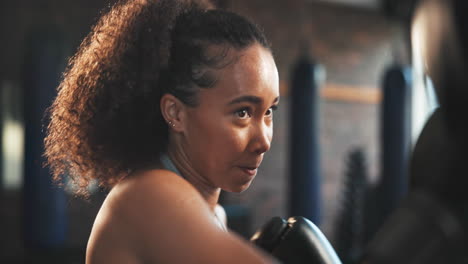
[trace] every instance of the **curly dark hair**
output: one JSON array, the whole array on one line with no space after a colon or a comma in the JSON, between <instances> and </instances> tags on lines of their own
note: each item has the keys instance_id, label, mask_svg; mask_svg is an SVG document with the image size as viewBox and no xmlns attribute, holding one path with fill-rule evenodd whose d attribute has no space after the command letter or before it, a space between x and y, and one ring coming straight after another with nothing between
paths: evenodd
<instances>
[{"instance_id":1,"label":"curly dark hair","mask_svg":"<svg viewBox=\"0 0 468 264\"><path fill-rule=\"evenodd\" d=\"M175 0L130 0L119 2L101 17L70 61L58 90L58 94L48 111L49 122L45 142L46 165L51 168L54 180L59 182L67 174L78 187L77 194L87 194L86 188L92 179L97 179L101 186L110 188L133 171L156 162L167 147L168 128L161 114L159 102L163 94L171 93L187 105L196 106L197 89L213 87L217 79L210 72L199 70L223 67L227 49L243 49L255 43L270 48L262 31L247 19L228 11L214 9L208 2ZM209 56L208 48L214 45L224 47L224 52Z\"/></svg>"}]
</instances>

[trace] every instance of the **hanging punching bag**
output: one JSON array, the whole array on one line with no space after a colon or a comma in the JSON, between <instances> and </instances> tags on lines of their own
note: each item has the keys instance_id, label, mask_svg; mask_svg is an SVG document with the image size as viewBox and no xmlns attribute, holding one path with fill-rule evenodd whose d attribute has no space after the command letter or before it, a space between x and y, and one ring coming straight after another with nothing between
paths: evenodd
<instances>
[{"instance_id":1,"label":"hanging punching bag","mask_svg":"<svg viewBox=\"0 0 468 264\"><path fill-rule=\"evenodd\" d=\"M290 144L291 148L290 157L289 207L290 209L289 214L295 216L302 216L310 220L317 225L320 223L321 212L320 208L321 202L321 173L319 155L319 96L318 92L321 84L324 78L324 70L321 65L310 60L307 56L302 56L293 69L292 77L291 96L291 119Z\"/></svg>"},{"instance_id":2,"label":"hanging punching bag","mask_svg":"<svg viewBox=\"0 0 468 264\"><path fill-rule=\"evenodd\" d=\"M380 209L378 225L380 225L389 214L394 210L401 200L408 193L408 162L410 150L411 130L411 100L412 78L411 68L398 65L393 65L386 71L383 81L383 100L381 112L382 168L381 178L378 186L379 208Z\"/></svg>"},{"instance_id":3,"label":"hanging punching bag","mask_svg":"<svg viewBox=\"0 0 468 264\"><path fill-rule=\"evenodd\" d=\"M26 248L34 250L61 247L66 240L66 218L65 195L63 190L52 183L48 168L43 167L44 160L42 156L44 149L43 142L45 134L43 120L45 111L55 96L61 73L63 72L66 61L66 52L64 38L60 31L48 27L34 30L28 37L22 72L25 102L24 114L25 118L25 145L23 215L24 240Z\"/></svg>"}]
</instances>

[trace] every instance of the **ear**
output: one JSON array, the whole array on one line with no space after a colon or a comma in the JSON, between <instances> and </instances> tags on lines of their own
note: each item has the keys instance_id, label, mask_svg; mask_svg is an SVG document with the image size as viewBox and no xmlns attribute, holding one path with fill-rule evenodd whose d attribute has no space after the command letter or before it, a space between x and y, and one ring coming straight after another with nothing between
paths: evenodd
<instances>
[{"instance_id":1,"label":"ear","mask_svg":"<svg viewBox=\"0 0 468 264\"><path fill-rule=\"evenodd\" d=\"M178 99L174 95L166 93L161 98L160 103L160 107L162 115L168 125L169 129L172 129L173 131L180 132L183 130L183 123L185 119L185 108L186 108L185 104Z\"/></svg>"}]
</instances>

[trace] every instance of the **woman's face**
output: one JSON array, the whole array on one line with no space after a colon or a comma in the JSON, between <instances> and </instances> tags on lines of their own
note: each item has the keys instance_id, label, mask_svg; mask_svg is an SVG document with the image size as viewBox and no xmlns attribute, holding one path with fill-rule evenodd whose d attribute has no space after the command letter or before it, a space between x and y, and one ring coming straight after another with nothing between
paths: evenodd
<instances>
[{"instance_id":1,"label":"woman's face","mask_svg":"<svg viewBox=\"0 0 468 264\"><path fill-rule=\"evenodd\" d=\"M279 100L279 82L277 69L270 51L258 45L253 45L235 54L238 58L235 62L216 72L218 81L213 88L200 89L198 96L198 106L193 108L187 108L187 116L184 137L184 149L194 169L213 187L219 187L227 191L240 192L248 188L254 178L265 154L270 148L273 132L273 112Z\"/></svg>"}]
</instances>

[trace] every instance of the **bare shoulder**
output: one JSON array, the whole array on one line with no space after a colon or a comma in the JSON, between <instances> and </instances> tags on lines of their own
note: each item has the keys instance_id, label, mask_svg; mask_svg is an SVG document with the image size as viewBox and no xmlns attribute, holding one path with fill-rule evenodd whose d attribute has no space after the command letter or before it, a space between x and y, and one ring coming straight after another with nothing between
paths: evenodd
<instances>
[{"instance_id":1,"label":"bare shoulder","mask_svg":"<svg viewBox=\"0 0 468 264\"><path fill-rule=\"evenodd\" d=\"M163 211L190 201L208 209L203 199L197 190L193 186L180 176L170 171L164 170L149 170L140 172L121 182L111 191L108 198L110 206L115 210L119 211L124 210L127 214L127 210L156 209L159 211Z\"/></svg>"},{"instance_id":2,"label":"bare shoulder","mask_svg":"<svg viewBox=\"0 0 468 264\"><path fill-rule=\"evenodd\" d=\"M236 236L222 231L214 221L213 214L202 197L192 185L179 176L169 171L163 170L151 170L134 175L118 184L110 193L103 205L97 217L88 243L87 258L87 263L110 263L108 258L105 262L100 260L118 251L122 256L116 258L112 263L141 263L145 262L170 263L209 263L218 258L217 262L230 263L229 258L234 264L240 255L245 254L245 263L262 263L266 259Z\"/></svg>"},{"instance_id":3,"label":"bare shoulder","mask_svg":"<svg viewBox=\"0 0 468 264\"><path fill-rule=\"evenodd\" d=\"M138 173L122 181L113 188L104 202L95 220L87 247L87 263L137 263L141 263L141 255L144 255L145 249L143 245L154 242L160 233L168 228L174 228L178 221L176 215L177 210L182 210L188 203L198 208L200 212L207 210L202 198L193 186L179 176L169 171L163 170L151 170Z\"/></svg>"},{"instance_id":4,"label":"bare shoulder","mask_svg":"<svg viewBox=\"0 0 468 264\"><path fill-rule=\"evenodd\" d=\"M180 176L170 171L164 170L148 170L132 176L132 177L121 182L113 189L108 198L108 205L112 212L128 223L138 224L136 226L130 225L133 228L140 232L145 231L149 228L156 230L160 229L164 230L169 227L176 226L181 222L185 222L179 217L196 214L202 217L209 217L210 213L208 206L203 198L200 194L193 186ZM136 238L141 241L142 238L141 234Z\"/></svg>"}]
</instances>

